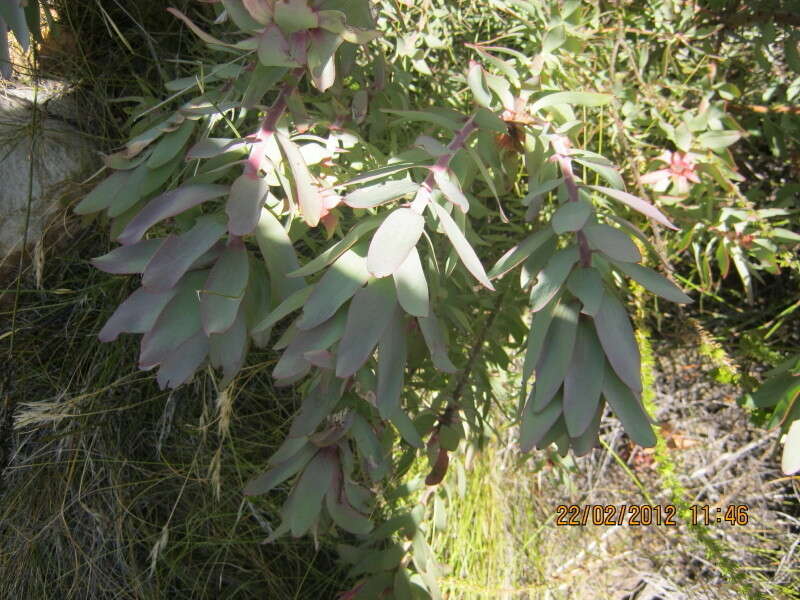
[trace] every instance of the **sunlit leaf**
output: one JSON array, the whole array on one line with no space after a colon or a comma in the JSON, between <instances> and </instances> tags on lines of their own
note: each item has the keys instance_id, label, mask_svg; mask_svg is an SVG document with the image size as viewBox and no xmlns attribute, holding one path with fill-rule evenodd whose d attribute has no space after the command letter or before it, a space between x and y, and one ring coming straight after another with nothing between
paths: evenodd
<instances>
[{"instance_id":1,"label":"sunlit leaf","mask_svg":"<svg viewBox=\"0 0 800 600\"><path fill-rule=\"evenodd\" d=\"M392 201L417 191L420 185L405 177L404 179L394 180L368 186L358 189L346 195L343 199L343 203L353 208L372 208Z\"/></svg>"},{"instance_id":2,"label":"sunlit leaf","mask_svg":"<svg viewBox=\"0 0 800 600\"><path fill-rule=\"evenodd\" d=\"M299 269L299 264L295 250L286 230L277 218L268 209L262 208L254 233L265 264L269 274L272 298L278 301L282 301L307 285L301 277L288 277L289 273Z\"/></svg>"},{"instance_id":3,"label":"sunlit leaf","mask_svg":"<svg viewBox=\"0 0 800 600\"><path fill-rule=\"evenodd\" d=\"M619 262L613 261L614 267L635 280L648 290L670 301L682 304L691 303L692 299L683 292L670 280L653 270L640 265L627 262Z\"/></svg>"},{"instance_id":4,"label":"sunlit leaf","mask_svg":"<svg viewBox=\"0 0 800 600\"><path fill-rule=\"evenodd\" d=\"M249 275L249 267L247 250L242 242L238 241L230 244L210 271L209 275L201 294L200 308L204 331L209 335L224 332L232 326L238 312L247 286Z\"/></svg>"},{"instance_id":5,"label":"sunlit leaf","mask_svg":"<svg viewBox=\"0 0 800 600\"><path fill-rule=\"evenodd\" d=\"M427 283L417 249L413 247L406 259L394 274L394 279L398 301L405 312L413 316L426 317L429 313L429 295Z\"/></svg>"},{"instance_id":6,"label":"sunlit leaf","mask_svg":"<svg viewBox=\"0 0 800 600\"><path fill-rule=\"evenodd\" d=\"M590 92L558 92L549 94L538 99L530 106L529 113L534 114L541 109L561 104L566 104L593 107L603 106L609 103L613 97L609 95Z\"/></svg>"},{"instance_id":7,"label":"sunlit leaf","mask_svg":"<svg viewBox=\"0 0 800 600\"><path fill-rule=\"evenodd\" d=\"M612 293L605 292L603 298L600 309L594 317L595 326L604 351L609 362L622 381L638 395L642 391L641 376L640 355L631 324L624 306Z\"/></svg>"},{"instance_id":8,"label":"sunlit leaf","mask_svg":"<svg viewBox=\"0 0 800 600\"><path fill-rule=\"evenodd\" d=\"M382 223L374 235L370 244L367 259L367 270L376 277L382 278L392 274L399 269L421 236L424 228L424 217L410 208L398 208L393 211Z\"/></svg>"},{"instance_id":9,"label":"sunlit leaf","mask_svg":"<svg viewBox=\"0 0 800 600\"><path fill-rule=\"evenodd\" d=\"M276 138L292 173L294 184L295 197L299 205L303 220L309 227L316 227L322 214L322 195L314 178L311 174L297 146L281 132L276 132Z\"/></svg>"},{"instance_id":10,"label":"sunlit leaf","mask_svg":"<svg viewBox=\"0 0 800 600\"><path fill-rule=\"evenodd\" d=\"M264 178L245 173L239 176L231 185L230 192L226 205L226 213L228 217L228 229L232 235L243 236L252 233L259 221L265 200L270 189Z\"/></svg>"},{"instance_id":11,"label":"sunlit leaf","mask_svg":"<svg viewBox=\"0 0 800 600\"><path fill-rule=\"evenodd\" d=\"M671 229L677 230L678 228L672 224L662 212L654 206L644 200L626 192L619 190L602 186L593 186L587 186L592 189L603 193L623 203L642 214Z\"/></svg>"},{"instance_id":12,"label":"sunlit leaf","mask_svg":"<svg viewBox=\"0 0 800 600\"><path fill-rule=\"evenodd\" d=\"M459 257L466 268L483 286L490 290L494 291L494 287L489 280L481 263L479 258L461 230L446 210L434 201L429 204L439 220L441 225Z\"/></svg>"}]
</instances>

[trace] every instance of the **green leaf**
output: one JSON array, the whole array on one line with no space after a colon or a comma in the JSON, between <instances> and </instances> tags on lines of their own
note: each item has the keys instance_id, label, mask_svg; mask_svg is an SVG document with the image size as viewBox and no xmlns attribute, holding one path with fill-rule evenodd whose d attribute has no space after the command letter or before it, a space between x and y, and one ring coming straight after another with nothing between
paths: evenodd
<instances>
[{"instance_id":1,"label":"green leaf","mask_svg":"<svg viewBox=\"0 0 800 600\"><path fill-rule=\"evenodd\" d=\"M637 264L623 262L611 261L615 268L619 270L635 280L648 290L670 301L681 304L691 303L692 299L683 292L670 280L653 270Z\"/></svg>"},{"instance_id":2,"label":"green leaf","mask_svg":"<svg viewBox=\"0 0 800 600\"><path fill-rule=\"evenodd\" d=\"M479 128L498 133L504 134L508 132L508 125L494 112L486 108L480 107L475 114L475 122Z\"/></svg>"},{"instance_id":3,"label":"green leaf","mask_svg":"<svg viewBox=\"0 0 800 600\"><path fill-rule=\"evenodd\" d=\"M424 217L410 208L396 208L382 223L374 235L370 244L367 259L367 268L370 273L379 278L391 275L398 270L407 258L421 236L424 229Z\"/></svg>"},{"instance_id":4,"label":"green leaf","mask_svg":"<svg viewBox=\"0 0 800 600\"><path fill-rule=\"evenodd\" d=\"M557 209L552 218L551 225L556 234L561 234L580 230L584 225L593 212L593 208L591 204L583 200L579 200L574 202L570 201L564 203Z\"/></svg>"},{"instance_id":5,"label":"green leaf","mask_svg":"<svg viewBox=\"0 0 800 600\"><path fill-rule=\"evenodd\" d=\"M531 329L527 339L527 343L526 352L523 365L523 382L527 382L534 370L540 359L546 338L547 333L551 324L554 311L559 302L559 298L555 297L541 310L533 314Z\"/></svg>"},{"instance_id":6,"label":"green leaf","mask_svg":"<svg viewBox=\"0 0 800 600\"><path fill-rule=\"evenodd\" d=\"M279 321L295 311L302 308L314 289L313 285L300 289L292 293L273 310L267 316L267 317L253 328L253 333L259 333L271 327Z\"/></svg>"},{"instance_id":7,"label":"green leaf","mask_svg":"<svg viewBox=\"0 0 800 600\"><path fill-rule=\"evenodd\" d=\"M387 216L383 214L368 217L360 220L344 237L301 268L288 273L287 276L292 278L309 276L323 269L340 257L346 251L358 242L362 236L379 227Z\"/></svg>"},{"instance_id":8,"label":"green leaf","mask_svg":"<svg viewBox=\"0 0 800 600\"><path fill-rule=\"evenodd\" d=\"M336 376L342 378L352 376L364 363L370 357L387 327L395 311L397 303L393 281L387 278L371 280L367 285L356 292L350 304L345 331L337 351Z\"/></svg>"},{"instance_id":9,"label":"green leaf","mask_svg":"<svg viewBox=\"0 0 800 600\"><path fill-rule=\"evenodd\" d=\"M633 195L623 191L602 186L588 186L589 188L605 194L627 205L631 208L667 227L674 230L679 229L671 223L663 213L650 203Z\"/></svg>"},{"instance_id":10,"label":"green leaf","mask_svg":"<svg viewBox=\"0 0 800 600\"><path fill-rule=\"evenodd\" d=\"M129 296L123 303L119 305L98 334L98 339L102 342L108 342L116 340L120 333L145 333L151 330L157 319L165 307L174 297L178 290L177 288L156 292L140 287Z\"/></svg>"},{"instance_id":11,"label":"green leaf","mask_svg":"<svg viewBox=\"0 0 800 600\"><path fill-rule=\"evenodd\" d=\"M574 352L569 369L564 380L563 397L563 408L565 423L570 437L577 438L585 432L597 410L602 388L605 365L604 353L593 327L584 317L578 321Z\"/></svg>"},{"instance_id":12,"label":"green leaf","mask_svg":"<svg viewBox=\"0 0 800 600\"><path fill-rule=\"evenodd\" d=\"M582 305L581 312L588 315L595 316L600 308L604 292L602 277L597 269L590 267L581 267L574 270L567 281L567 287L571 293L581 301Z\"/></svg>"},{"instance_id":13,"label":"green leaf","mask_svg":"<svg viewBox=\"0 0 800 600\"><path fill-rule=\"evenodd\" d=\"M258 36L257 54L259 59L260 65L266 67L275 67L292 68L301 65L291 53L289 41L281 30L276 25L272 24L266 27Z\"/></svg>"},{"instance_id":14,"label":"green leaf","mask_svg":"<svg viewBox=\"0 0 800 600\"><path fill-rule=\"evenodd\" d=\"M380 179L417 167L423 167L423 163L413 162L401 162L369 171L353 178L344 183L336 185L335 188L347 187Z\"/></svg>"},{"instance_id":15,"label":"green leaf","mask_svg":"<svg viewBox=\"0 0 800 600\"><path fill-rule=\"evenodd\" d=\"M709 131L699 135L697 139L700 144L705 147L715 151L724 149L738 141L742 136L741 132L734 130L726 130L722 131Z\"/></svg>"},{"instance_id":16,"label":"green leaf","mask_svg":"<svg viewBox=\"0 0 800 600\"><path fill-rule=\"evenodd\" d=\"M303 314L297 323L298 328L309 329L323 322L329 318L367 282L369 275L366 266L366 259L354 250L347 250L333 263L329 269L315 285L313 290L304 307Z\"/></svg>"},{"instance_id":17,"label":"green leaf","mask_svg":"<svg viewBox=\"0 0 800 600\"><path fill-rule=\"evenodd\" d=\"M607 363L603 383L603 393L611 408L620 420L626 432L634 442L645 447L653 447L656 443L656 438L648 418L642 406L627 385L622 382L612 368Z\"/></svg>"},{"instance_id":18,"label":"green leaf","mask_svg":"<svg viewBox=\"0 0 800 600\"><path fill-rule=\"evenodd\" d=\"M607 104L612 100L612 96L604 94L589 92L556 92L542 97L535 101L528 111L533 114L542 109L562 104L578 105L582 106L593 107L603 106Z\"/></svg>"},{"instance_id":19,"label":"green leaf","mask_svg":"<svg viewBox=\"0 0 800 600\"><path fill-rule=\"evenodd\" d=\"M557 396L553 401L548 403L542 411L537 413L533 411L532 393L523 410L520 431L520 451L527 452L531 450L540 443L547 433L553 426L562 414L562 403Z\"/></svg>"},{"instance_id":20,"label":"green leaf","mask_svg":"<svg viewBox=\"0 0 800 600\"><path fill-rule=\"evenodd\" d=\"M439 219L441 225L462 262L469 272L485 287L490 290L494 291L494 287L489 280L480 261L471 245L469 243L461 230L446 210L434 201L428 204Z\"/></svg>"},{"instance_id":21,"label":"green leaf","mask_svg":"<svg viewBox=\"0 0 800 600\"><path fill-rule=\"evenodd\" d=\"M376 405L382 418L386 418L395 411L399 409L404 380L404 375L407 357L407 349L405 329L405 322L399 309L395 309L388 324L379 341Z\"/></svg>"},{"instance_id":22,"label":"green leaf","mask_svg":"<svg viewBox=\"0 0 800 600\"><path fill-rule=\"evenodd\" d=\"M549 30L545 35L542 42L542 52L547 53L551 53L563 45L566 40L566 31L564 25L559 25Z\"/></svg>"},{"instance_id":23,"label":"green leaf","mask_svg":"<svg viewBox=\"0 0 800 600\"><path fill-rule=\"evenodd\" d=\"M467 75L467 82L470 88L473 97L476 103L482 107L486 108L490 108L493 99L491 94L487 88L483 69L479 63L471 60L469 64Z\"/></svg>"},{"instance_id":24,"label":"green leaf","mask_svg":"<svg viewBox=\"0 0 800 600\"><path fill-rule=\"evenodd\" d=\"M578 259L579 254L577 246L568 246L557 251L550 259L539 275L537 282L531 290L530 298L532 311L536 312L544 308L556 294L567 279L574 265Z\"/></svg>"},{"instance_id":25,"label":"green leaf","mask_svg":"<svg viewBox=\"0 0 800 600\"><path fill-rule=\"evenodd\" d=\"M347 501L341 498L340 486L334 485L329 490L326 495L326 506L327 510L335 524L345 531L357 535L365 535L371 532L373 528L373 523L364 515L355 510Z\"/></svg>"},{"instance_id":26,"label":"green leaf","mask_svg":"<svg viewBox=\"0 0 800 600\"><path fill-rule=\"evenodd\" d=\"M408 120L418 122L426 122L434 124L454 132L459 130L462 124L458 121L454 119L432 111L398 110L382 109L383 112L400 116L404 120Z\"/></svg>"},{"instance_id":27,"label":"green leaf","mask_svg":"<svg viewBox=\"0 0 800 600\"><path fill-rule=\"evenodd\" d=\"M408 178L398 180L392 180L358 189L344 196L342 202L350 207L362 209L373 208L415 192L419 189L419 185Z\"/></svg>"},{"instance_id":28,"label":"green leaf","mask_svg":"<svg viewBox=\"0 0 800 600\"><path fill-rule=\"evenodd\" d=\"M620 230L604 224L592 224L583 228L584 233L592 246L610 258L618 261L634 263L641 260L641 255L638 249L627 234Z\"/></svg>"},{"instance_id":29,"label":"green leaf","mask_svg":"<svg viewBox=\"0 0 800 600\"><path fill-rule=\"evenodd\" d=\"M601 343L610 364L625 384L638 395L642 390L640 356L632 327L626 311L621 302L611 293L605 291L600 309L594 317L595 326Z\"/></svg>"},{"instance_id":30,"label":"green leaf","mask_svg":"<svg viewBox=\"0 0 800 600\"><path fill-rule=\"evenodd\" d=\"M293 419L288 438L302 438L311 435L323 421L329 417L331 413L337 406L341 398L342 388L336 380L329 376L325 376L306 393L302 401L300 410Z\"/></svg>"},{"instance_id":31,"label":"green leaf","mask_svg":"<svg viewBox=\"0 0 800 600\"><path fill-rule=\"evenodd\" d=\"M306 284L302 277L290 278L287 274L299 270L299 263L293 246L288 234L281 223L269 210L262 207L259 220L254 231L256 239L270 277L271 295L275 300L281 302L296 292L305 288Z\"/></svg>"},{"instance_id":32,"label":"green leaf","mask_svg":"<svg viewBox=\"0 0 800 600\"><path fill-rule=\"evenodd\" d=\"M153 256L165 240L160 238L143 240L128 246L121 246L104 255L91 259L91 264L96 268L106 273L119 274L127 274L142 273Z\"/></svg>"},{"instance_id":33,"label":"green leaf","mask_svg":"<svg viewBox=\"0 0 800 600\"><path fill-rule=\"evenodd\" d=\"M555 396L563 383L571 363L574 350L577 329L578 313L576 302L560 302L554 310L551 324L548 330L541 356L536 367L536 377L532 397L533 402L532 407L534 412L541 412Z\"/></svg>"},{"instance_id":34,"label":"green leaf","mask_svg":"<svg viewBox=\"0 0 800 600\"><path fill-rule=\"evenodd\" d=\"M323 498L332 485L338 469L338 462L333 454L326 449L318 452L305 468L290 496L286 504L285 509L293 537L298 537L304 534L314 525L318 518L321 510Z\"/></svg>"},{"instance_id":35,"label":"green leaf","mask_svg":"<svg viewBox=\"0 0 800 600\"><path fill-rule=\"evenodd\" d=\"M129 171L117 171L98 184L91 192L80 201L73 210L76 214L81 215L92 214L107 209L113 204L116 197L125 186L130 176Z\"/></svg>"},{"instance_id":36,"label":"green leaf","mask_svg":"<svg viewBox=\"0 0 800 600\"><path fill-rule=\"evenodd\" d=\"M546 227L526 237L527 238L512 248L503 255L489 272L488 277L492 279L502 276L522 263L535 251L538 249L553 236L553 232L550 227Z\"/></svg>"},{"instance_id":37,"label":"green leaf","mask_svg":"<svg viewBox=\"0 0 800 600\"><path fill-rule=\"evenodd\" d=\"M306 0L282 0L274 4L274 13L273 17L275 22L286 34L290 34L299 31L317 28L319 25L319 19L317 14L309 5Z\"/></svg>"},{"instance_id":38,"label":"green leaf","mask_svg":"<svg viewBox=\"0 0 800 600\"><path fill-rule=\"evenodd\" d=\"M320 29L310 31L310 42L307 57L309 71L314 85L320 92L326 92L335 82L336 73L334 57L337 50L343 41L342 37L338 34Z\"/></svg>"},{"instance_id":39,"label":"green leaf","mask_svg":"<svg viewBox=\"0 0 800 600\"><path fill-rule=\"evenodd\" d=\"M226 213L229 219L228 228L232 235L241 236L247 235L253 232L257 225L269 190L269 186L264 178L245 173L239 176L231 185L229 197L226 204Z\"/></svg>"},{"instance_id":40,"label":"green leaf","mask_svg":"<svg viewBox=\"0 0 800 600\"><path fill-rule=\"evenodd\" d=\"M240 240L229 245L212 268L206 281L204 289L201 294L200 307L201 317L204 331L208 335L225 332L232 326L244 296L249 276L248 252Z\"/></svg>"},{"instance_id":41,"label":"green leaf","mask_svg":"<svg viewBox=\"0 0 800 600\"><path fill-rule=\"evenodd\" d=\"M423 337L428 348L435 367L443 372L452 373L456 372L457 370L449 358L446 345L438 317L431 310L429 316L417 318Z\"/></svg>"},{"instance_id":42,"label":"green leaf","mask_svg":"<svg viewBox=\"0 0 800 600\"><path fill-rule=\"evenodd\" d=\"M570 437L570 443L575 456L582 456L588 454L594 447L598 446L598 434L605 406L605 400L601 397L594 414L584 432L579 437Z\"/></svg>"},{"instance_id":43,"label":"green leaf","mask_svg":"<svg viewBox=\"0 0 800 600\"><path fill-rule=\"evenodd\" d=\"M394 279L398 301L405 312L413 316L426 317L429 313L429 295L427 283L417 249L414 247L394 275Z\"/></svg>"},{"instance_id":44,"label":"green leaf","mask_svg":"<svg viewBox=\"0 0 800 600\"><path fill-rule=\"evenodd\" d=\"M147 166L151 169L155 169L167 163L174 158L183 148L195 129L196 122L192 120L187 120L182 123L180 127L174 131L170 132L163 136L155 146L147 162Z\"/></svg>"},{"instance_id":45,"label":"green leaf","mask_svg":"<svg viewBox=\"0 0 800 600\"><path fill-rule=\"evenodd\" d=\"M23 52L27 52L29 44L29 30L25 16L25 12L20 2L7 1L0 4L0 21L4 20L8 26L14 33L16 39L22 48Z\"/></svg>"},{"instance_id":46,"label":"green leaf","mask_svg":"<svg viewBox=\"0 0 800 600\"><path fill-rule=\"evenodd\" d=\"M551 180L549 180L529 188L529 190L522 202L524 206L529 206L534 199L553 190L563 183L564 179L562 178Z\"/></svg>"},{"instance_id":47,"label":"green leaf","mask_svg":"<svg viewBox=\"0 0 800 600\"><path fill-rule=\"evenodd\" d=\"M359 451L364 459L366 469L371 479L376 482L381 480L386 474L389 467L383 450L372 428L366 420L359 414L355 413L351 430Z\"/></svg>"},{"instance_id":48,"label":"green leaf","mask_svg":"<svg viewBox=\"0 0 800 600\"><path fill-rule=\"evenodd\" d=\"M611 164L604 160L598 159L591 156L589 157L572 157L573 161L597 173L611 185L614 189L624 190L624 182L619 173L618 169Z\"/></svg>"},{"instance_id":49,"label":"green leaf","mask_svg":"<svg viewBox=\"0 0 800 600\"><path fill-rule=\"evenodd\" d=\"M321 194L317 185L306 164L298 147L281 131L275 133L276 139L292 173L294 184L294 195L298 203L304 222L310 227L317 227L321 216L323 203Z\"/></svg>"}]
</instances>

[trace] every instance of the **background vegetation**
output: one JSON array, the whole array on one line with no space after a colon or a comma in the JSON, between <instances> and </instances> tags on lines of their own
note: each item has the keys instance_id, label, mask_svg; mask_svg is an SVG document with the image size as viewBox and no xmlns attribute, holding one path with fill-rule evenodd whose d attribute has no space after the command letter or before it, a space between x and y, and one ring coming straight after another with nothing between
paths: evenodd
<instances>
[{"instance_id":1,"label":"background vegetation","mask_svg":"<svg viewBox=\"0 0 800 600\"><path fill-rule=\"evenodd\" d=\"M381 45L389 66L391 102L408 102L407 108L448 105L464 111L472 102L462 73L475 51L467 45L490 41L537 58L547 44L557 58L543 58L542 85L614 92L614 104L589 114L582 132L584 146L614 158L630 188L657 200L683 230L655 241L667 269L697 300L681 310L631 288L629 301L637 310L640 348L656 348L644 367L655 387L648 408L661 425L655 453L636 451L613 421L603 426L604 449L576 461L547 452L520 458L513 450L515 435L500 416L515 409L520 363L517 337L476 363L472 393L489 396L497 406L438 492L414 494L402 503L423 504L434 520L426 539L444 569L440 587L449 598L625 597L649 586L666 597L796 597L798 512L795 481L777 479L778 427L794 405L761 408L747 395L763 378L763 372L797 353L798 337L797 181L800 67L795 6L730 2L573 3L396 1L380 3ZM335 539L285 539L261 545L274 526L280 498L244 499L240 490L279 444L300 399L293 390L276 390L270 381L277 354L255 351L231 388L221 391L210 373L175 391L163 392L133 366L134 343L98 344L95 337L115 306L131 291L130 282L95 271L86 261L112 248L104 229L70 219L67 235L59 222L38 286L33 264L3 286L3 342L11 353L3 379L5 440L0 511L0 595L23 598L331 597L353 586ZM21 83L40 77L64 77L88 109L80 128L103 151L119 146L130 131L132 109L164 96L163 83L189 73L207 50L157 3L65 2L54 3L54 22L41 47L15 73ZM556 504L751 502L758 523L752 529L679 527L676 531L572 530L552 525ZM665 151L695 153L696 182L659 191L642 175L670 166L657 158ZM406 123L398 127L377 112L368 126L370 141L387 154L409 147L425 126ZM477 228L488 265L512 244L506 225L488 220ZM212 17L209 6L179 1L178 7L199 19ZM502 319L491 323L490 337L512 327ZM467 314L475 318L492 312L492 300ZM91 183L64 201L74 205ZM521 189L518 181L508 181L509 196ZM422 391L438 384L429 380L417 382ZM488 187L480 199L494 202Z\"/></svg>"}]
</instances>

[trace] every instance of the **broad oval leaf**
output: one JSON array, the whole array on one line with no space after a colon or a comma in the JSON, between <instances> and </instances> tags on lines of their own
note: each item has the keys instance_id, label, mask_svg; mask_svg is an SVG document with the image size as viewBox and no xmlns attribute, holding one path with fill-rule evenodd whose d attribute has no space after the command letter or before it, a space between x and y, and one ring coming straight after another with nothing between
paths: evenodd
<instances>
[{"instance_id":1,"label":"broad oval leaf","mask_svg":"<svg viewBox=\"0 0 800 600\"><path fill-rule=\"evenodd\" d=\"M568 433L571 438L579 438L586 430L595 415L600 399L605 368L605 356L592 324L584 318L579 318L574 351L569 369L564 380L563 397L563 411Z\"/></svg>"},{"instance_id":2,"label":"broad oval leaf","mask_svg":"<svg viewBox=\"0 0 800 600\"><path fill-rule=\"evenodd\" d=\"M598 270L592 267L581 267L574 270L567 281L567 289L582 302L582 307L581 312L588 315L594 316L600 308L604 292L603 280Z\"/></svg>"},{"instance_id":3,"label":"broad oval leaf","mask_svg":"<svg viewBox=\"0 0 800 600\"><path fill-rule=\"evenodd\" d=\"M349 307L346 328L337 350L336 376L342 378L349 377L355 373L371 355L394 314L397 303L394 284L391 280L385 278L371 280L366 286L355 293Z\"/></svg>"},{"instance_id":4,"label":"broad oval leaf","mask_svg":"<svg viewBox=\"0 0 800 600\"><path fill-rule=\"evenodd\" d=\"M245 173L238 177L231 186L225 210L229 220L228 229L232 235L241 236L250 234L256 227L259 221L266 198L269 192L269 186L264 178Z\"/></svg>"},{"instance_id":5,"label":"broad oval leaf","mask_svg":"<svg viewBox=\"0 0 800 600\"><path fill-rule=\"evenodd\" d=\"M682 291L670 280L653 270L637 264L613 261L614 267L621 271L639 283L648 290L670 301L681 304L692 303L692 299Z\"/></svg>"},{"instance_id":6,"label":"broad oval leaf","mask_svg":"<svg viewBox=\"0 0 800 600\"><path fill-rule=\"evenodd\" d=\"M196 125L196 121L190 120L185 120L178 129L164 135L155 146L147 162L147 166L151 169L155 169L164 165L177 156L192 134Z\"/></svg>"},{"instance_id":7,"label":"broad oval leaf","mask_svg":"<svg viewBox=\"0 0 800 600\"><path fill-rule=\"evenodd\" d=\"M221 185L209 184L196 184L183 186L160 195L149 202L142 211L131 220L118 237L118 241L124 245L128 245L138 242L149 228L162 220L179 214L206 201L218 198L228 193L230 187Z\"/></svg>"},{"instance_id":8,"label":"broad oval leaf","mask_svg":"<svg viewBox=\"0 0 800 600\"><path fill-rule=\"evenodd\" d=\"M173 389L190 380L197 370L203 363L208 355L209 349L209 340L203 332L199 331L180 345L168 358L161 363L157 375L157 382L161 390L168 388Z\"/></svg>"},{"instance_id":9,"label":"broad oval leaf","mask_svg":"<svg viewBox=\"0 0 800 600\"><path fill-rule=\"evenodd\" d=\"M201 292L200 309L203 328L208 335L226 332L233 325L243 299L249 276L248 253L243 243L239 240L231 243L211 269L203 290Z\"/></svg>"},{"instance_id":10,"label":"broad oval leaf","mask_svg":"<svg viewBox=\"0 0 800 600\"><path fill-rule=\"evenodd\" d=\"M554 214L551 220L551 225L556 234L561 234L580 230L586 223L593 211L592 205L584 200L579 200L574 202L570 201L566 202L559 207Z\"/></svg>"},{"instance_id":11,"label":"broad oval leaf","mask_svg":"<svg viewBox=\"0 0 800 600\"><path fill-rule=\"evenodd\" d=\"M167 238L159 248L148 263L142 275L142 285L148 289L163 290L173 287L177 282L201 256L211 249L224 233L225 227L213 218L202 217L192 229L185 233L177 236L172 235Z\"/></svg>"},{"instance_id":12,"label":"broad oval leaf","mask_svg":"<svg viewBox=\"0 0 800 600\"><path fill-rule=\"evenodd\" d=\"M494 291L494 287L489 280L481 263L479 258L461 230L446 210L441 206L435 202L430 202L429 205L432 209L439 219L441 225L459 257L466 268L483 286L490 290Z\"/></svg>"},{"instance_id":13,"label":"broad oval leaf","mask_svg":"<svg viewBox=\"0 0 800 600\"><path fill-rule=\"evenodd\" d=\"M251 496L265 494L273 489L278 485L297 473L304 468L317 452L317 448L306 442L298 451L284 461L277 464L272 468L249 481L244 489L244 495Z\"/></svg>"},{"instance_id":14,"label":"broad oval leaf","mask_svg":"<svg viewBox=\"0 0 800 600\"><path fill-rule=\"evenodd\" d=\"M429 313L429 293L427 283L417 249L413 247L406 259L394 274L394 279L398 301L405 312L411 315L421 317L427 317Z\"/></svg>"},{"instance_id":15,"label":"broad oval leaf","mask_svg":"<svg viewBox=\"0 0 800 600\"><path fill-rule=\"evenodd\" d=\"M382 223L374 235L370 244L367 257L367 270L378 279L391 275L399 269L421 236L424 228L424 217L410 208L398 208L393 211Z\"/></svg>"},{"instance_id":16,"label":"broad oval leaf","mask_svg":"<svg viewBox=\"0 0 800 600\"><path fill-rule=\"evenodd\" d=\"M582 229L591 245L610 258L619 261L634 263L641 260L641 255L638 249L627 234L620 230L604 224L592 224Z\"/></svg>"},{"instance_id":17,"label":"broad oval leaf","mask_svg":"<svg viewBox=\"0 0 800 600\"><path fill-rule=\"evenodd\" d=\"M315 285L304 307L303 313L296 325L301 329L310 329L330 318L358 289L366 283L369 278L365 259L354 248L342 254Z\"/></svg>"},{"instance_id":18,"label":"broad oval leaf","mask_svg":"<svg viewBox=\"0 0 800 600\"><path fill-rule=\"evenodd\" d=\"M656 438L647 415L640 403L628 387L607 363L603 383L603 394L613 411L622 423L626 432L634 442L645 447L651 447L656 445Z\"/></svg>"},{"instance_id":19,"label":"broad oval leaf","mask_svg":"<svg viewBox=\"0 0 800 600\"><path fill-rule=\"evenodd\" d=\"M602 186L591 185L589 188L605 194L627 205L638 212L673 230L679 230L676 226L671 223L663 213L650 203L644 200L624 191Z\"/></svg>"},{"instance_id":20,"label":"broad oval leaf","mask_svg":"<svg viewBox=\"0 0 800 600\"><path fill-rule=\"evenodd\" d=\"M642 391L640 355L631 324L624 306L613 294L605 291L600 309L594 317L594 321L598 336L609 362L622 381L638 395Z\"/></svg>"}]
</instances>

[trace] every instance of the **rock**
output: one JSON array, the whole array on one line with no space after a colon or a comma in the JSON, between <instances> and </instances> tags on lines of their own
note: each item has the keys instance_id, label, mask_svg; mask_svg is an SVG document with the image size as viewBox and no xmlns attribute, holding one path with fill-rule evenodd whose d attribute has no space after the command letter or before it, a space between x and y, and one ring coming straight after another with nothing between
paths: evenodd
<instances>
[{"instance_id":1,"label":"rock","mask_svg":"<svg viewBox=\"0 0 800 600\"><path fill-rule=\"evenodd\" d=\"M59 84L52 82L42 82L36 95L31 87L8 87L0 89L0 266L6 263L11 254L20 250L25 236L26 216L29 199L29 181L32 189L27 239L29 247L41 239L48 220L58 209L63 190L86 176L88 172L98 161L85 136L72 124L80 119L79 108ZM33 162L31 166L31 147L33 147Z\"/></svg>"}]
</instances>

